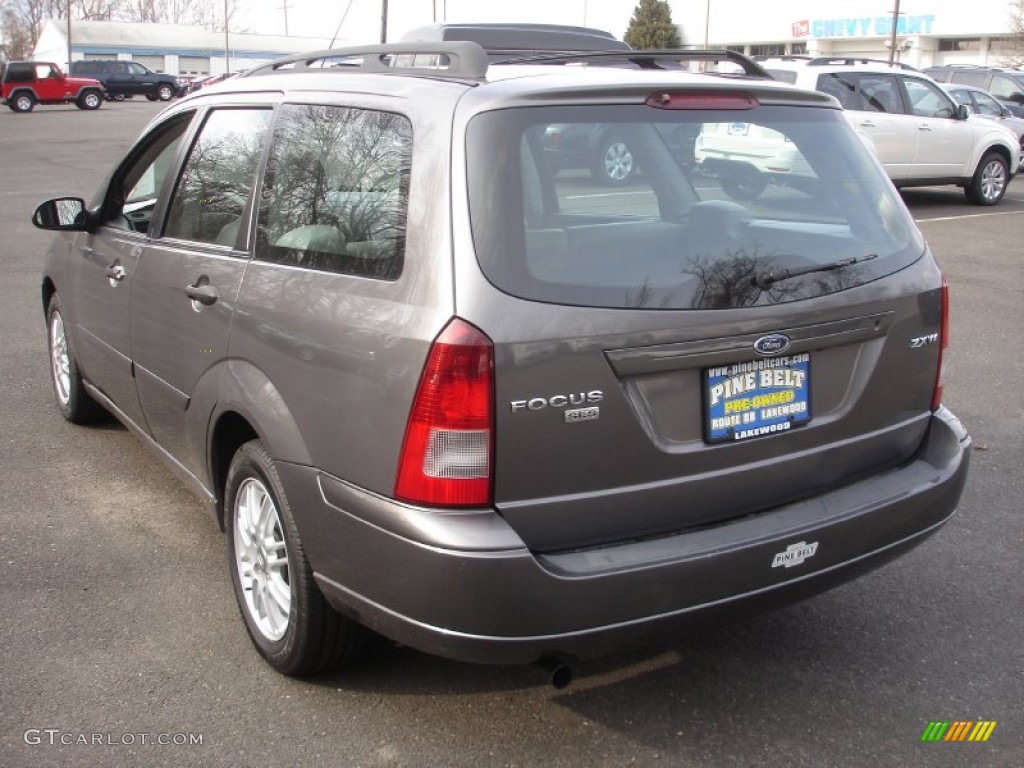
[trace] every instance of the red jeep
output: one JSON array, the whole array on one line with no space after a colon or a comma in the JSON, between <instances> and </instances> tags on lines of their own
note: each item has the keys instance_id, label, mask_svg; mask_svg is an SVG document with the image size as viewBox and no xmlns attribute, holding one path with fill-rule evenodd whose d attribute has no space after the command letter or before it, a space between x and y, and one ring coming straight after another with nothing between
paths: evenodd
<instances>
[{"instance_id":1,"label":"red jeep","mask_svg":"<svg viewBox=\"0 0 1024 768\"><path fill-rule=\"evenodd\" d=\"M30 112L36 104L64 104L74 102L80 109L93 110L98 109L104 98L104 89L99 81L87 78L70 77L64 74L56 64L45 62L12 62L7 64L0 82L0 103L6 103L14 112Z\"/></svg>"}]
</instances>

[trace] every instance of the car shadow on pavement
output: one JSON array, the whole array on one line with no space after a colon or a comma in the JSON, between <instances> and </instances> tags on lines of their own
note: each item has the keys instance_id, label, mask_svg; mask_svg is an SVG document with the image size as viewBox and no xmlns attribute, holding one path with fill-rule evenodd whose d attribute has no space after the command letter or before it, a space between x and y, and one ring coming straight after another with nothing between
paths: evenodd
<instances>
[{"instance_id":1,"label":"car shadow on pavement","mask_svg":"<svg viewBox=\"0 0 1024 768\"><path fill-rule=\"evenodd\" d=\"M539 664L514 666L480 665L447 660L411 649L374 634L360 658L352 666L337 673L309 679L309 684L351 691L371 692L386 695L459 695L500 691L531 690L567 703L593 698L632 698L639 681L651 679L674 690L694 690L694 673L708 674L707 688L721 689L732 678L750 681L752 669L791 666L796 655L812 665L829 665L844 651L835 647L850 643L856 617L845 617L843 607L834 597L826 596L734 623L691 632L673 643L644 647L612 656L569 662L574 676L568 688L559 690L551 686L551 671ZM860 651L863 655L897 658L898 641L879 635L875 639L884 646ZM638 684L645 697L651 696L647 683Z\"/></svg>"}]
</instances>

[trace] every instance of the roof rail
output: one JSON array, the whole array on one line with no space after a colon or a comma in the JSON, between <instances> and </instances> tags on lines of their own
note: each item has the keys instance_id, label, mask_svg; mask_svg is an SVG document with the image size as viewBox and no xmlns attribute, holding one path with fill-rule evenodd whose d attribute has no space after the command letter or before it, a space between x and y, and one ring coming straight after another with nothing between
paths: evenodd
<instances>
[{"instance_id":1,"label":"roof rail","mask_svg":"<svg viewBox=\"0 0 1024 768\"><path fill-rule=\"evenodd\" d=\"M896 68L912 71L920 71L916 67L900 62L891 62L885 59L880 59L860 57L820 57L811 59L807 66L853 65L858 64L884 64Z\"/></svg>"},{"instance_id":2,"label":"roof rail","mask_svg":"<svg viewBox=\"0 0 1024 768\"><path fill-rule=\"evenodd\" d=\"M336 48L283 57L249 71L244 76L248 77L271 74L281 71L320 71L337 67L343 67L371 73L416 74L430 77L479 80L484 78L489 67L487 53L476 43L464 41L447 41L427 42L412 41L378 45ZM425 57L422 63L416 60L421 56Z\"/></svg>"},{"instance_id":3,"label":"roof rail","mask_svg":"<svg viewBox=\"0 0 1024 768\"><path fill-rule=\"evenodd\" d=\"M983 65L968 63L948 63L950 64L934 65L925 69L983 69L988 71L1001 72L1008 72L1013 73L1022 71L1021 69L1013 67L1003 67Z\"/></svg>"},{"instance_id":4,"label":"roof rail","mask_svg":"<svg viewBox=\"0 0 1024 768\"><path fill-rule=\"evenodd\" d=\"M815 58L808 55L802 54L787 54L785 55L759 55L751 57L755 62L770 61L809 61Z\"/></svg>"},{"instance_id":5,"label":"roof rail","mask_svg":"<svg viewBox=\"0 0 1024 768\"><path fill-rule=\"evenodd\" d=\"M402 41L471 41L479 44L490 53L501 52L518 52L522 55L544 52L631 50L630 46L604 30L574 26L546 24L511 23L442 23L411 29L402 37Z\"/></svg>"},{"instance_id":6,"label":"roof rail","mask_svg":"<svg viewBox=\"0 0 1024 768\"><path fill-rule=\"evenodd\" d=\"M741 67L747 76L768 79L773 79L759 64L742 54L727 50L663 49L657 50L628 50L544 53L494 61L495 64L542 64L593 63L624 61L628 61L643 69L667 69L661 64L668 63L678 64L684 61L702 61L713 62L728 61Z\"/></svg>"}]
</instances>

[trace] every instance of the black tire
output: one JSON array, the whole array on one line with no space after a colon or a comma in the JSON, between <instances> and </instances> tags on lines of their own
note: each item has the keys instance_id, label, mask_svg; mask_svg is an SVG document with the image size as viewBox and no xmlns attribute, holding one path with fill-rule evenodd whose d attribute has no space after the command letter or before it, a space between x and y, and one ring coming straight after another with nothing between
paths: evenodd
<instances>
[{"instance_id":1,"label":"black tire","mask_svg":"<svg viewBox=\"0 0 1024 768\"><path fill-rule=\"evenodd\" d=\"M145 98L150 101L153 102L157 101L158 97L156 95L152 94L147 94L146 93Z\"/></svg>"},{"instance_id":2,"label":"black tire","mask_svg":"<svg viewBox=\"0 0 1024 768\"><path fill-rule=\"evenodd\" d=\"M225 485L225 525L230 572L239 608L253 643L267 662L281 673L292 676L310 675L340 667L355 657L363 645L366 632L359 625L335 612L327 603L314 580L289 504L273 460L260 441L254 440L241 446L232 460ZM287 587L289 600L287 616L283 618L280 602L268 607L267 595L273 592L272 580L280 591ZM248 519L248 509L257 506L264 521L260 529L261 536L253 536L259 523ZM242 530L252 523L252 531ZM259 615L262 607L267 615Z\"/></svg>"},{"instance_id":3,"label":"black tire","mask_svg":"<svg viewBox=\"0 0 1024 768\"><path fill-rule=\"evenodd\" d=\"M622 185L630 181L636 172L636 163L633 153L624 139L616 134L607 134L598 141L592 157L591 173L594 178L604 185L613 186Z\"/></svg>"},{"instance_id":4,"label":"black tire","mask_svg":"<svg viewBox=\"0 0 1024 768\"><path fill-rule=\"evenodd\" d=\"M767 186L767 178L756 169L750 168L731 174L721 176L721 185L724 192L733 199L746 201L755 199L763 193Z\"/></svg>"},{"instance_id":5,"label":"black tire","mask_svg":"<svg viewBox=\"0 0 1024 768\"><path fill-rule=\"evenodd\" d=\"M8 106L12 111L20 113L26 113L31 112L35 105L35 99L30 93L24 92L20 92L8 99Z\"/></svg>"},{"instance_id":6,"label":"black tire","mask_svg":"<svg viewBox=\"0 0 1024 768\"><path fill-rule=\"evenodd\" d=\"M998 152L990 151L983 156L970 183L965 189L965 194L969 202L976 205L987 206L995 205L1001 201L1009 183L1009 169L1007 161Z\"/></svg>"},{"instance_id":7,"label":"black tire","mask_svg":"<svg viewBox=\"0 0 1024 768\"><path fill-rule=\"evenodd\" d=\"M156 97L162 101L168 101L172 99L174 95L174 88L168 84L164 83L158 86L156 90Z\"/></svg>"},{"instance_id":8,"label":"black tire","mask_svg":"<svg viewBox=\"0 0 1024 768\"><path fill-rule=\"evenodd\" d=\"M103 408L90 397L83 384L71 341L64 324L62 306L58 295L54 294L49 301L46 318L51 380L58 408L63 418L72 423L83 424L94 421L104 414Z\"/></svg>"},{"instance_id":9,"label":"black tire","mask_svg":"<svg viewBox=\"0 0 1024 768\"><path fill-rule=\"evenodd\" d=\"M103 99L102 94L98 91L90 89L82 92L75 102L79 109L91 111L97 109L101 106Z\"/></svg>"}]
</instances>

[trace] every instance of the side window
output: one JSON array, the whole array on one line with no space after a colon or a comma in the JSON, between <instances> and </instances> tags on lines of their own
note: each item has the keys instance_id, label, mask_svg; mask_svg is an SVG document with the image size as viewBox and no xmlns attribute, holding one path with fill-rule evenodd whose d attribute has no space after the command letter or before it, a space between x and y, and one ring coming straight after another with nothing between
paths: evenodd
<instances>
[{"instance_id":1,"label":"side window","mask_svg":"<svg viewBox=\"0 0 1024 768\"><path fill-rule=\"evenodd\" d=\"M971 111L975 111L972 102L970 93L965 90L954 90L949 92L954 101L961 105L967 106Z\"/></svg>"},{"instance_id":2,"label":"side window","mask_svg":"<svg viewBox=\"0 0 1024 768\"><path fill-rule=\"evenodd\" d=\"M848 73L832 73L819 76L817 90L835 97L845 109L860 110L864 109L860 95L857 90L857 83L855 77L851 77Z\"/></svg>"},{"instance_id":3,"label":"side window","mask_svg":"<svg viewBox=\"0 0 1024 768\"><path fill-rule=\"evenodd\" d=\"M895 77L890 75L859 74L859 84L864 103L863 110L897 114L904 112L897 82Z\"/></svg>"},{"instance_id":4,"label":"side window","mask_svg":"<svg viewBox=\"0 0 1024 768\"><path fill-rule=\"evenodd\" d=\"M13 64L8 66L4 79L5 82L32 82L34 78L34 71L33 67L24 65L17 65Z\"/></svg>"},{"instance_id":5,"label":"side window","mask_svg":"<svg viewBox=\"0 0 1024 768\"><path fill-rule=\"evenodd\" d=\"M981 72L953 70L950 80L954 83L970 85L978 87L984 87L988 74L985 72Z\"/></svg>"},{"instance_id":6,"label":"side window","mask_svg":"<svg viewBox=\"0 0 1024 768\"><path fill-rule=\"evenodd\" d=\"M146 73L146 69L142 65L133 62L127 65L128 69L128 73L134 75L143 75Z\"/></svg>"},{"instance_id":7,"label":"side window","mask_svg":"<svg viewBox=\"0 0 1024 768\"><path fill-rule=\"evenodd\" d=\"M213 244L234 245L253 186L272 112L268 109L222 109L211 111L190 151L170 204L163 236Z\"/></svg>"},{"instance_id":8,"label":"side window","mask_svg":"<svg viewBox=\"0 0 1024 768\"><path fill-rule=\"evenodd\" d=\"M402 269L412 140L411 126L406 117L392 113L360 109L311 105L282 106L260 199L255 255L257 259L317 269L387 279L395 279Z\"/></svg>"},{"instance_id":9,"label":"side window","mask_svg":"<svg viewBox=\"0 0 1024 768\"><path fill-rule=\"evenodd\" d=\"M902 78L911 107L912 114L923 117L940 118L950 118L954 116L955 110L948 96L937 86L925 81L912 78Z\"/></svg>"},{"instance_id":10,"label":"side window","mask_svg":"<svg viewBox=\"0 0 1024 768\"><path fill-rule=\"evenodd\" d=\"M1006 75L997 74L993 76L990 92L999 100L1024 104L1024 80L1020 80Z\"/></svg>"},{"instance_id":11,"label":"side window","mask_svg":"<svg viewBox=\"0 0 1024 768\"><path fill-rule=\"evenodd\" d=\"M103 218L107 226L143 232L147 232L167 176L172 167L182 137L188 129L193 112L173 118L153 131L130 160L115 173L103 204Z\"/></svg>"},{"instance_id":12,"label":"side window","mask_svg":"<svg viewBox=\"0 0 1024 768\"><path fill-rule=\"evenodd\" d=\"M982 92L975 92L974 96L978 114L988 115L1001 116L1003 108L997 101L987 94Z\"/></svg>"},{"instance_id":13,"label":"side window","mask_svg":"<svg viewBox=\"0 0 1024 768\"><path fill-rule=\"evenodd\" d=\"M36 65L36 73L37 79L54 78L60 77L58 73L51 65Z\"/></svg>"}]
</instances>

